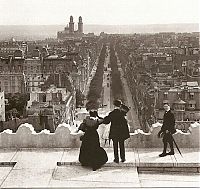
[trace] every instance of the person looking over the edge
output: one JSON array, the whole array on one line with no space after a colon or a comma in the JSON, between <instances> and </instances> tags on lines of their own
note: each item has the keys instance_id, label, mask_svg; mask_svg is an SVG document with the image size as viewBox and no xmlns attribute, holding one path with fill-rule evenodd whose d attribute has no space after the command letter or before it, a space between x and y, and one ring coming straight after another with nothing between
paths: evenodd
<instances>
[{"instance_id":1,"label":"person looking over the edge","mask_svg":"<svg viewBox=\"0 0 200 189\"><path fill-rule=\"evenodd\" d=\"M114 161L115 163L119 163L118 146L119 143L121 163L126 161L125 156L125 149L124 144L125 140L129 138L130 136L127 121L125 118L127 111L128 110L122 111L122 108L121 110L122 102L119 100L114 100L113 104L114 106L114 110L109 113L109 115L104 118L103 124L107 124L111 123L109 135L109 139L112 139L113 143L114 153Z\"/></svg>"},{"instance_id":2,"label":"person looking over the edge","mask_svg":"<svg viewBox=\"0 0 200 189\"><path fill-rule=\"evenodd\" d=\"M93 171L95 171L98 169L108 161L108 159L107 155L105 151L100 145L99 136L97 130L99 126L102 122L103 121L98 115L98 114L96 110L90 110L89 112L89 116L86 117L81 124L77 132L80 130L81 130L86 133L81 137L82 142L79 155L79 160L82 166L87 166L92 167Z\"/></svg>"}]
</instances>

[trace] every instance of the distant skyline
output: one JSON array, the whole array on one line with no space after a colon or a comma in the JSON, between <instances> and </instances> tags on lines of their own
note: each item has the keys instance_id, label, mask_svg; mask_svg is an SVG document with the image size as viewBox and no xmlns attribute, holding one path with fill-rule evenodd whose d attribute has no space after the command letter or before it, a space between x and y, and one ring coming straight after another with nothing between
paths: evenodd
<instances>
[{"instance_id":1,"label":"distant skyline","mask_svg":"<svg viewBox=\"0 0 200 189\"><path fill-rule=\"evenodd\" d=\"M69 21L70 14L74 17L75 25L78 21L78 17L82 15L84 24L116 25L155 24L184 23L200 23L200 5L199 0L0 0L0 25L59 25L63 24L66 25Z\"/></svg>"}]
</instances>

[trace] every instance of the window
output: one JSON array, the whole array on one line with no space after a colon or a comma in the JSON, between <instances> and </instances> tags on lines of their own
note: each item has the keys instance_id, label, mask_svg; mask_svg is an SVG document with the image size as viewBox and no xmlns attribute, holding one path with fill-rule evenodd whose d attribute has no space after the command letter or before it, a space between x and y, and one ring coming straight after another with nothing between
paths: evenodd
<instances>
[{"instance_id":1,"label":"window","mask_svg":"<svg viewBox=\"0 0 200 189\"><path fill-rule=\"evenodd\" d=\"M194 120L194 113L190 113L190 120Z\"/></svg>"},{"instance_id":2,"label":"window","mask_svg":"<svg viewBox=\"0 0 200 189\"><path fill-rule=\"evenodd\" d=\"M189 108L191 109L195 109L195 104L189 104Z\"/></svg>"},{"instance_id":3,"label":"window","mask_svg":"<svg viewBox=\"0 0 200 189\"><path fill-rule=\"evenodd\" d=\"M178 99L179 98L181 98L181 93L179 91L177 94Z\"/></svg>"},{"instance_id":4,"label":"window","mask_svg":"<svg viewBox=\"0 0 200 189\"><path fill-rule=\"evenodd\" d=\"M15 93L15 86L12 87L12 92Z\"/></svg>"},{"instance_id":5,"label":"window","mask_svg":"<svg viewBox=\"0 0 200 189\"><path fill-rule=\"evenodd\" d=\"M190 93L189 96L190 100L194 99L194 93Z\"/></svg>"},{"instance_id":6,"label":"window","mask_svg":"<svg viewBox=\"0 0 200 189\"><path fill-rule=\"evenodd\" d=\"M46 94L44 94L43 97L43 102L46 102Z\"/></svg>"},{"instance_id":7,"label":"window","mask_svg":"<svg viewBox=\"0 0 200 189\"><path fill-rule=\"evenodd\" d=\"M5 93L8 93L8 86L5 86Z\"/></svg>"},{"instance_id":8,"label":"window","mask_svg":"<svg viewBox=\"0 0 200 189\"><path fill-rule=\"evenodd\" d=\"M164 99L167 99L168 97L168 92L164 92Z\"/></svg>"}]
</instances>

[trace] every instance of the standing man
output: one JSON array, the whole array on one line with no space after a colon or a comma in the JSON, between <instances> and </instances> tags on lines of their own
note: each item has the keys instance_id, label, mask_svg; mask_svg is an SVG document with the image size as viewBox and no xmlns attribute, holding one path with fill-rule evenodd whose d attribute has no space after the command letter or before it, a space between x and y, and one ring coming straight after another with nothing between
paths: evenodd
<instances>
[{"instance_id":1,"label":"standing man","mask_svg":"<svg viewBox=\"0 0 200 189\"><path fill-rule=\"evenodd\" d=\"M111 138L113 142L114 154L114 161L115 163L119 163L118 146L119 143L120 150L120 154L121 162L125 162L126 161L125 156L125 152L124 141L130 137L127 121L125 118L125 115L120 108L122 104L123 103L119 100L115 100L113 103L114 107L114 109L113 111L109 113L109 115L105 117L103 122L104 124L108 124L111 122L109 137L110 140Z\"/></svg>"},{"instance_id":2,"label":"standing man","mask_svg":"<svg viewBox=\"0 0 200 189\"><path fill-rule=\"evenodd\" d=\"M165 113L163 119L163 124L160 131L159 130L158 137L163 137L163 142L164 146L162 154L158 155L161 157L163 157L167 155L174 155L173 139L172 136L176 131L175 126L175 121L174 114L171 112L169 104L165 103L164 106ZM166 153L168 142L171 149L169 153Z\"/></svg>"}]
</instances>

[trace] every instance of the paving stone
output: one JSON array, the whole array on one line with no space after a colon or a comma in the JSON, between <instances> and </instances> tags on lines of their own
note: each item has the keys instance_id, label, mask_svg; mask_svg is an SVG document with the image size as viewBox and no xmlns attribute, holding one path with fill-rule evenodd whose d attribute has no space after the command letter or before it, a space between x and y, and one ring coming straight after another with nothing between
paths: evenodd
<instances>
[{"instance_id":1,"label":"paving stone","mask_svg":"<svg viewBox=\"0 0 200 189\"><path fill-rule=\"evenodd\" d=\"M139 173L139 179L142 187L199 187L200 185L200 181L199 183L200 178L200 174L188 173L183 174L181 173L177 174L177 173Z\"/></svg>"},{"instance_id":2,"label":"paving stone","mask_svg":"<svg viewBox=\"0 0 200 189\"><path fill-rule=\"evenodd\" d=\"M0 162L8 162L12 161L12 160L16 154L17 152L17 150L15 149L0 149Z\"/></svg>"},{"instance_id":3,"label":"paving stone","mask_svg":"<svg viewBox=\"0 0 200 189\"><path fill-rule=\"evenodd\" d=\"M153 166L156 167L160 166L161 167L163 166L170 167L174 166L174 161L171 159L174 158L168 155L164 157L159 157L159 155L162 151L162 149L156 148L154 149L137 149L139 161L139 166L144 167L149 167Z\"/></svg>"},{"instance_id":4,"label":"paving stone","mask_svg":"<svg viewBox=\"0 0 200 189\"><path fill-rule=\"evenodd\" d=\"M182 153L182 156L178 153L175 154L176 163L175 166L186 167L187 167L189 163L191 167L200 167L200 150L197 148L183 148L185 149L180 149Z\"/></svg>"},{"instance_id":5,"label":"paving stone","mask_svg":"<svg viewBox=\"0 0 200 189\"><path fill-rule=\"evenodd\" d=\"M178 182L174 180L175 181L156 181L144 180L140 180L141 187L153 187L153 188L157 187L161 188L165 187L170 188L178 188L176 187L185 188L190 188L194 187L197 188L197 187L199 188L200 187L200 183L198 182L192 182L178 181Z\"/></svg>"},{"instance_id":6,"label":"paving stone","mask_svg":"<svg viewBox=\"0 0 200 189\"><path fill-rule=\"evenodd\" d=\"M68 166L64 167L59 167L54 173L52 178L50 182L50 186L60 186L59 183L61 183L61 185L73 186L73 183L75 187L85 186L83 187L90 186L95 186L94 183L95 185L100 187L113 186L119 186L128 187L141 186L139 185L138 174L136 168L115 168L103 167L100 169L96 171L92 171L92 169L83 167L75 166Z\"/></svg>"},{"instance_id":7,"label":"paving stone","mask_svg":"<svg viewBox=\"0 0 200 189\"><path fill-rule=\"evenodd\" d=\"M52 180L48 186L49 187L57 188L60 187L65 187L70 188L74 187L77 188L81 187L86 188L110 188L108 187L112 188L116 187L117 188L121 188L128 187L132 188L134 187L139 188L140 186L140 184L133 182L129 183L125 182L118 183L114 182L91 182L85 181L87 182L81 181L62 181Z\"/></svg>"},{"instance_id":8,"label":"paving stone","mask_svg":"<svg viewBox=\"0 0 200 189\"><path fill-rule=\"evenodd\" d=\"M2 184L12 169L14 167L0 167L0 188Z\"/></svg>"},{"instance_id":9,"label":"paving stone","mask_svg":"<svg viewBox=\"0 0 200 189\"><path fill-rule=\"evenodd\" d=\"M1 187L11 187L9 188L18 187L60 187L64 186L73 187L118 187L139 187L141 182L141 186L156 187L165 186L178 187L197 187L199 183L197 181L199 173L194 174L188 173L198 169L191 165L198 165L199 161L198 157L199 153L197 149L182 149L185 160L178 159L178 153L173 156L167 156L163 158L157 157L163 149L142 149L126 148L126 162L117 164L112 162L113 160L113 147L105 149L108 155L108 163L100 169L96 171L93 171L89 168L81 167L78 161L79 149L28 149L14 150L0 149L0 157L2 160L2 166L7 166L7 164L17 162L14 167L0 167L0 177ZM72 166L57 166L57 162L63 162L61 161L72 163ZM186 167L176 166L173 168L167 168L167 164L174 166L174 161L179 164L184 163ZM145 165L144 170L139 172L140 183L138 177L137 166ZM158 169L159 167L163 168L164 172L159 169L154 172L151 171L152 167L156 165ZM182 171L187 170L187 175L183 175ZM172 176L166 176L166 171ZM148 168L150 172L144 171ZM184 186L181 182L184 181ZM176 173L175 171L179 169Z\"/></svg>"},{"instance_id":10,"label":"paving stone","mask_svg":"<svg viewBox=\"0 0 200 189\"><path fill-rule=\"evenodd\" d=\"M80 152L79 148L74 148L72 149L65 149L62 157L61 162L78 162L79 154L79 150Z\"/></svg>"},{"instance_id":11,"label":"paving stone","mask_svg":"<svg viewBox=\"0 0 200 189\"><path fill-rule=\"evenodd\" d=\"M42 149L34 149L36 150L30 149L23 150L25 149L18 151L16 155L13 159L13 161L17 162L15 166L14 165L14 169L24 169L28 168L43 169L41 168L52 169L56 167L58 159L59 160L61 160L64 150Z\"/></svg>"},{"instance_id":12,"label":"paving stone","mask_svg":"<svg viewBox=\"0 0 200 189\"><path fill-rule=\"evenodd\" d=\"M173 173L159 173L161 172L153 173L149 173L143 172L145 173L139 173L139 179L145 179L155 181L163 180L164 181L175 181L173 180L180 181L188 181L195 182L199 181L200 177L200 174L194 173L179 173L181 174Z\"/></svg>"},{"instance_id":13,"label":"paving stone","mask_svg":"<svg viewBox=\"0 0 200 189\"><path fill-rule=\"evenodd\" d=\"M27 168L23 169L13 169L10 173L6 179L3 183L1 187L12 188L17 187L22 188L29 187L27 188L38 187L44 187L48 186L48 184L52 176L54 169L42 169Z\"/></svg>"}]
</instances>

